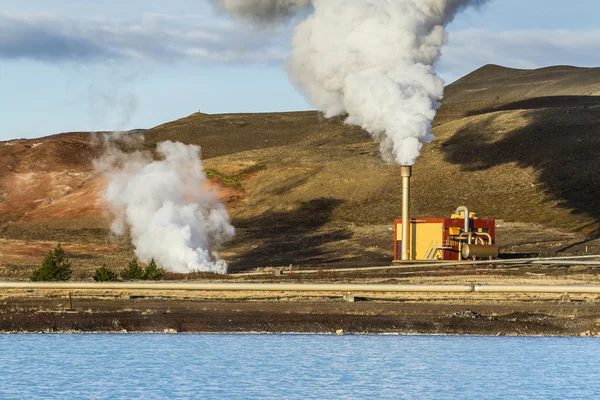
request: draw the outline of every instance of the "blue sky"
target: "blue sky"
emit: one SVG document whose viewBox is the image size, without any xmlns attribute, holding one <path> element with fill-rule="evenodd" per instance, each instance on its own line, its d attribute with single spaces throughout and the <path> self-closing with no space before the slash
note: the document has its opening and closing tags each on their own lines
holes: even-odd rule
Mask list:
<svg viewBox="0 0 600 400">
<path fill-rule="evenodd" d="M 37 137 L 67 131 L 147 128 L 200 111 L 210 113 L 302 110 L 311 108 L 288 81 L 284 65 L 290 46 L 291 28 L 258 32 L 213 12 L 207 2 L 202 0 L 87 0 L 2 0 L 0 6 L 0 140 L 25 137 Z M 440 73 L 448 83 L 487 63 L 491 63 L 520 68 L 532 68 L 560 64 L 600 67 L 600 29 L 598 22 L 600 4 L 597 0 L 491 0 L 484 8 L 463 13 L 450 26 L 450 42 L 438 67 Z"/>
</svg>

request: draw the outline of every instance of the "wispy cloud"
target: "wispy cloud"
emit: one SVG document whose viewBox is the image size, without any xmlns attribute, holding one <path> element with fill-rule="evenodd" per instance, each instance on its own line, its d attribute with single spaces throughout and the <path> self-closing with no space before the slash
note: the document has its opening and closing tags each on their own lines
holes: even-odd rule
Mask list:
<svg viewBox="0 0 600 400">
<path fill-rule="evenodd" d="M 123 59 L 146 60 L 160 62 L 171 62 L 183 59 L 216 62 L 280 62 L 287 57 L 289 47 L 288 40 L 281 40 L 281 36 L 259 31 L 251 32 L 251 28 L 242 26 L 226 19 L 215 17 L 203 20 L 193 20 L 189 18 L 152 14 L 145 15 L 141 20 L 134 23 L 97 18 L 93 19 L 74 19 L 50 14 L 40 15 L 12 15 L 0 12 L 0 59 L 30 59 L 48 62 L 75 61 L 84 62 L 94 62 L 109 59 Z"/>
<path fill-rule="evenodd" d="M 509 67 L 528 69 L 555 65 L 600 66 L 600 52 L 596 51 L 600 46 L 600 31 L 534 30 L 495 32 L 483 30 L 466 30 L 452 33 L 449 45 L 444 51 L 440 71 L 450 82 L 475 69 L 487 64 L 497 64 Z"/>
<path fill-rule="evenodd" d="M 281 63 L 288 57 L 291 45 L 291 26 L 277 26 L 278 31 L 254 29 L 220 15 L 208 14 L 203 17 L 159 14 L 146 14 L 140 19 L 132 21 L 85 17 L 69 18 L 55 14 L 13 14 L 0 12 L 0 59 L 29 59 L 47 62 L 62 62 L 69 61 L 93 63 L 108 60 L 136 60 L 168 63 L 182 60 L 219 63 Z M 497 32 L 478 29 L 472 29 L 451 33 L 449 45 L 445 50 L 439 69 L 444 78 L 450 82 L 483 65 L 491 63 L 518 68 L 533 68 L 551 65 L 566 64 L 584 66 L 600 66 L 600 53 L 593 50 L 600 48 L 600 31 L 530 30 Z"/>
</svg>

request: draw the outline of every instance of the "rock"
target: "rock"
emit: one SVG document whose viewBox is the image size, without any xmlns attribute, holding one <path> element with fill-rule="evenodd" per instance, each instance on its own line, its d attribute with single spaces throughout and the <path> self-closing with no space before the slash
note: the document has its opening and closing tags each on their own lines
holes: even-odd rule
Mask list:
<svg viewBox="0 0 600 400">
<path fill-rule="evenodd" d="M 485 317 L 484 316 L 478 313 L 471 310 L 462 310 L 464 311 L 459 311 L 448 316 L 458 318 L 478 319 L 482 319 Z"/>
<path fill-rule="evenodd" d="M 165 328 L 163 332 L 166 333 L 172 334 L 173 333 L 178 333 L 178 330 L 173 328 Z"/>
</svg>

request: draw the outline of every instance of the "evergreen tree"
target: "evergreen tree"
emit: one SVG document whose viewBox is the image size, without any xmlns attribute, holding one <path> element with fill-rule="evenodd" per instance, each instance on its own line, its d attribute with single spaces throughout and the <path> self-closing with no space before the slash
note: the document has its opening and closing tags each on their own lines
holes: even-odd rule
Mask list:
<svg viewBox="0 0 600 400">
<path fill-rule="evenodd" d="M 67 259 L 64 250 L 59 243 L 54 250 L 51 250 L 42 261 L 42 266 L 31 273 L 30 280 L 36 282 L 43 282 L 41 281 L 53 282 L 66 281 L 70 279 L 72 272 L 70 261 Z"/>
<path fill-rule="evenodd" d="M 97 269 L 93 277 L 94 281 L 99 282 L 112 282 L 117 281 L 118 277 L 117 273 L 116 273 L 107 267 L 105 263 L 99 268 Z"/>
<path fill-rule="evenodd" d="M 120 273 L 122 280 L 138 280 L 143 279 L 144 274 L 144 270 L 138 265 L 138 260 L 135 256 L 129 263 L 127 267 Z"/>
<path fill-rule="evenodd" d="M 164 271 L 163 269 L 158 267 L 153 257 L 150 262 L 146 267 L 143 274 L 143 279 L 146 280 L 153 280 L 155 281 L 162 280 L 164 275 Z"/>
</svg>

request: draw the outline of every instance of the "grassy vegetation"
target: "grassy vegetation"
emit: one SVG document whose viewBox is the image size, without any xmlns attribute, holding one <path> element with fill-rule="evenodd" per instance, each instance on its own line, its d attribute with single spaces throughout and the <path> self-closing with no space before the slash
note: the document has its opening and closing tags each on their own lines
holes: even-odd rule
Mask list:
<svg viewBox="0 0 600 400">
<path fill-rule="evenodd" d="M 265 169 L 265 166 L 258 165 L 254 165 L 243 170 L 233 175 L 228 175 L 218 171 L 214 169 L 206 169 L 205 172 L 206 176 L 210 179 L 215 179 L 222 183 L 224 186 L 231 187 L 238 189 L 243 189 L 243 181 L 247 175 L 259 172 Z"/>
</svg>

